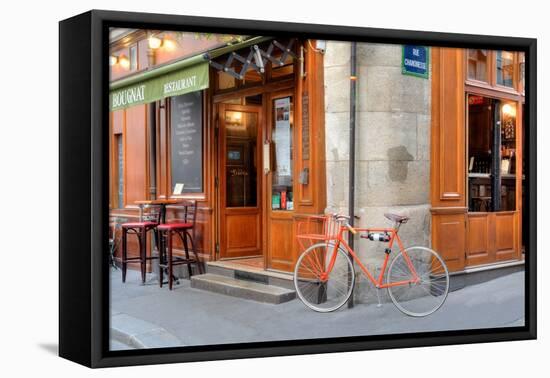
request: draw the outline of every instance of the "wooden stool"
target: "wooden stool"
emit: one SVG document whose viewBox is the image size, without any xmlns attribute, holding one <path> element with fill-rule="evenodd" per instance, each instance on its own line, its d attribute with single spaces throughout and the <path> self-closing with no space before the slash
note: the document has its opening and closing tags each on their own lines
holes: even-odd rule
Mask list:
<svg viewBox="0 0 550 378">
<path fill-rule="evenodd" d="M 141 216 L 141 220 L 138 222 L 130 222 L 121 224 L 122 232 L 122 257 L 121 261 L 122 265 L 122 282 L 126 282 L 127 263 L 134 261 L 140 261 L 141 269 L 142 282 L 145 283 L 146 275 L 146 261 L 158 258 L 153 256 L 147 257 L 147 233 L 153 229 L 153 233 L 160 222 L 160 210 L 157 208 L 152 208 L 149 213 Z M 137 236 L 139 247 L 139 257 L 128 257 L 127 250 L 127 238 L 130 233 Z"/>
<path fill-rule="evenodd" d="M 161 288 L 163 284 L 163 269 L 167 268 L 169 287 L 171 291 L 173 287 L 173 267 L 176 265 L 187 265 L 190 278 L 192 275 L 192 269 L 191 264 L 197 264 L 197 269 L 202 273 L 201 264 L 194 243 L 194 228 L 196 217 L 196 201 L 183 201 L 177 206 L 182 206 L 184 214 L 182 219 L 159 225 L 156 227 L 159 237 L 159 254 L 160 258 L 159 269 L 159 284 Z M 185 257 L 173 256 L 173 236 L 177 234 L 180 238 L 185 252 Z M 190 258 L 189 244 L 190 244 L 195 258 Z"/>
</svg>

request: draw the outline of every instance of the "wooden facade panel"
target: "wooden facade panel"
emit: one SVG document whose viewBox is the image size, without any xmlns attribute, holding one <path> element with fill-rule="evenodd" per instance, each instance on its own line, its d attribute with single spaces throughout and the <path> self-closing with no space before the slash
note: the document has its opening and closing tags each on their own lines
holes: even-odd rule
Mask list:
<svg viewBox="0 0 550 378">
<path fill-rule="evenodd" d="M 432 71 L 431 158 L 430 194 L 432 209 L 432 246 L 443 258 L 446 262 L 450 271 L 459 271 L 464 269 L 465 263 L 465 253 L 467 245 L 466 225 L 465 166 L 465 144 L 464 53 L 462 49 L 448 48 L 432 48 Z M 482 249 L 482 242 L 477 241 L 474 246 L 477 251 Z"/>
<path fill-rule="evenodd" d="M 440 254 L 451 271 L 463 270 L 465 257 L 464 252 L 466 247 L 465 232 L 465 213 L 458 214 L 433 215 L 432 220 L 432 248 Z"/>
<path fill-rule="evenodd" d="M 517 249 L 517 243 L 516 241 L 518 233 L 516 225 L 517 213 L 513 212 L 505 213 L 495 213 L 495 257 L 497 261 L 519 258 L 519 252 Z"/>
<path fill-rule="evenodd" d="M 492 263 L 501 261 L 516 259 L 520 257 L 520 252 L 518 245 L 517 212 L 497 212 L 493 213 L 468 213 L 468 245 L 466 266 L 473 266 Z"/>
<path fill-rule="evenodd" d="M 466 261 L 466 265 L 471 266 L 479 265 L 488 263 L 493 260 L 494 238 L 492 234 L 493 224 L 493 217 L 491 213 L 469 213 L 467 216 L 467 240 Z"/>
<path fill-rule="evenodd" d="M 123 131 L 123 129 L 125 121 L 125 111 L 123 110 L 119 110 L 111 113 L 112 119 L 112 133 L 115 134 L 121 134 Z"/>
<path fill-rule="evenodd" d="M 268 259 L 270 262 L 269 267 L 279 270 L 289 270 L 293 268 L 295 257 L 293 241 L 294 239 L 293 226 L 293 222 L 292 218 L 284 217 L 286 218 L 272 218 L 270 228 L 271 232 L 271 236 L 268 242 Z"/>
<path fill-rule="evenodd" d="M 125 207 L 132 206 L 135 201 L 148 199 L 148 181 L 147 177 L 148 171 L 148 163 L 147 126 L 147 105 L 140 105 L 126 109 L 126 120 L 124 130 L 124 152 L 125 162 L 124 177 Z"/>
<path fill-rule="evenodd" d="M 433 164 L 432 175 L 432 206 L 465 206 L 465 118 L 464 113 L 465 109 L 464 90 L 464 57 L 462 49 L 448 48 L 432 48 L 433 60 L 432 83 L 432 160 Z"/>
<path fill-rule="evenodd" d="M 295 207 L 299 213 L 310 213 L 315 214 L 322 213 L 326 206 L 326 178 L 325 155 L 325 126 L 324 119 L 325 115 L 324 102 L 324 66 L 323 62 L 324 56 L 310 48 L 305 42 L 305 79 L 298 77 L 296 88 L 296 104 L 297 114 L 295 118 L 297 122 L 297 136 L 299 157 L 296 161 L 296 185 L 299 198 Z M 308 173 L 308 184 L 299 184 L 299 176 L 305 169 Z"/>
<path fill-rule="evenodd" d="M 156 180 L 157 190 L 157 198 L 166 198 L 170 197 L 171 191 L 171 186 L 168 180 L 169 180 L 168 168 L 170 152 L 168 148 L 170 144 L 170 140 L 168 138 L 168 116 L 167 105 L 168 101 L 165 99 L 158 102 L 157 127 L 157 145 L 156 149 L 157 157 L 157 176 Z"/>
<path fill-rule="evenodd" d="M 479 255 L 487 255 L 489 250 L 488 239 L 488 218 L 485 214 L 481 216 L 469 216 L 468 231 L 468 257 Z"/>
</svg>

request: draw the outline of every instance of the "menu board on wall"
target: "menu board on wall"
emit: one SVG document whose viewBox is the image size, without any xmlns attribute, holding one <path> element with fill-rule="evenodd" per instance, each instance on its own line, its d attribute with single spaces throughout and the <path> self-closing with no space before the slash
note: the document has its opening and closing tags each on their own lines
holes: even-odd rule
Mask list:
<svg viewBox="0 0 550 378">
<path fill-rule="evenodd" d="M 182 193 L 194 193 L 203 191 L 202 162 L 202 93 L 198 91 L 171 98 L 171 166 L 172 188 L 179 187 L 183 184 Z"/>
</svg>

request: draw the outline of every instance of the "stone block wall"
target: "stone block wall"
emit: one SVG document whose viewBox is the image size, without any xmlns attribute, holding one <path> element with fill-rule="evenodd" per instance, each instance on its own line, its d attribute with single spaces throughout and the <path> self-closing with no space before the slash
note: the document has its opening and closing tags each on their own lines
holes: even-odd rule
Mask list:
<svg viewBox="0 0 550 378">
<path fill-rule="evenodd" d="M 429 201 L 430 177 L 430 138 L 431 80 L 405 75 L 401 72 L 402 45 L 359 43 L 357 47 L 358 82 L 357 87 L 356 142 L 356 185 L 355 214 L 361 218 L 354 222 L 359 226 L 391 226 L 390 222 L 384 218 L 384 212 L 393 212 L 410 216 L 410 221 L 401 227 L 400 234 L 406 245 L 430 245 L 430 205 Z M 327 212 L 348 212 L 348 193 L 350 82 L 350 42 L 328 41 L 324 58 L 325 74 L 325 113 L 327 188 Z M 384 245 L 356 237 L 356 246 L 362 258 L 373 269 L 379 267 L 384 257 Z"/>
</svg>

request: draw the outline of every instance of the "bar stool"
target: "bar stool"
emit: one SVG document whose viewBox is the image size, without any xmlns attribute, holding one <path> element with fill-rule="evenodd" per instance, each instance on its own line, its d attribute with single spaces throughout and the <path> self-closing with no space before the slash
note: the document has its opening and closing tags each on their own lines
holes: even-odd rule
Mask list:
<svg viewBox="0 0 550 378">
<path fill-rule="evenodd" d="M 146 273 L 146 266 L 147 260 L 151 260 L 159 257 L 153 256 L 147 257 L 147 233 L 152 230 L 156 240 L 155 228 L 159 225 L 161 214 L 160 207 L 156 206 L 148 206 L 142 214 L 141 212 L 140 221 L 138 222 L 121 223 L 122 233 L 122 257 L 121 261 L 122 265 L 122 282 L 126 282 L 127 262 L 140 261 L 141 269 L 142 282 L 145 283 Z M 128 257 L 127 244 L 128 235 L 136 235 L 139 247 L 139 257 Z"/>
<path fill-rule="evenodd" d="M 173 267 L 177 265 L 187 265 L 189 277 L 193 276 L 191 264 L 196 264 L 200 274 L 202 273 L 201 264 L 194 243 L 196 214 L 197 210 L 197 205 L 196 201 L 184 200 L 177 205 L 182 207 L 183 217 L 168 223 L 158 225 L 157 230 L 160 244 L 159 251 L 160 260 L 159 267 L 159 284 L 161 288 L 163 284 L 163 270 L 167 268 L 169 287 L 171 291 L 173 287 Z M 173 256 L 173 236 L 177 234 L 182 242 L 185 253 L 185 257 Z M 189 245 L 190 243 L 195 258 L 190 258 L 189 252 Z"/>
</svg>

